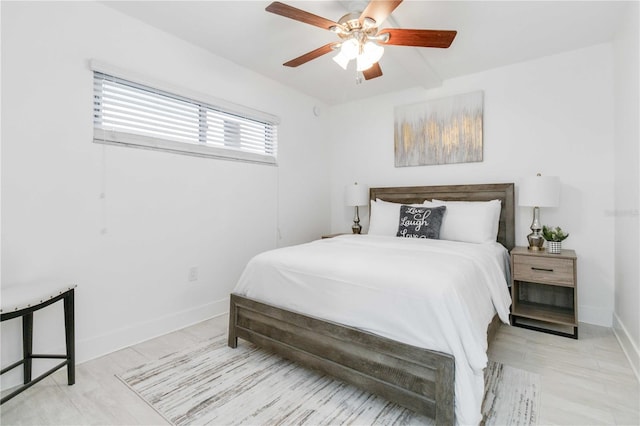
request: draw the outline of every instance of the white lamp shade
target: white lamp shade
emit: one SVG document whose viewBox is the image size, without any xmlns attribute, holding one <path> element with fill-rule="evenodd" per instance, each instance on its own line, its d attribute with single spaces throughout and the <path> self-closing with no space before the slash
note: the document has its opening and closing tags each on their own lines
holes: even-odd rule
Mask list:
<svg viewBox="0 0 640 426">
<path fill-rule="evenodd" d="M 365 206 L 369 204 L 369 192 L 366 186 L 355 183 L 347 186 L 345 192 L 345 206 Z"/>
<path fill-rule="evenodd" d="M 539 176 L 539 175 L 524 179 L 520 185 L 519 196 L 519 206 L 544 207 L 555 207 L 559 205 L 560 191 L 560 183 L 558 177 L 550 176 Z"/>
</svg>

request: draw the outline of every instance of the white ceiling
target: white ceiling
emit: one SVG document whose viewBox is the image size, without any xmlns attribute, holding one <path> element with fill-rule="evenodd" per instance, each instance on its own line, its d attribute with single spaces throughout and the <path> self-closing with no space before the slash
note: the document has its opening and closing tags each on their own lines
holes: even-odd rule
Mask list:
<svg viewBox="0 0 640 426">
<path fill-rule="evenodd" d="M 237 1 L 131 1 L 103 2 L 108 6 L 176 36 L 213 53 L 330 104 L 335 104 L 414 87 L 430 88 L 439 86 L 443 80 L 506 65 L 611 41 L 626 7 L 625 2 L 605 1 L 431 1 L 405 0 L 381 27 L 457 30 L 458 35 L 449 49 L 416 48 L 400 46 L 387 46 L 380 62 L 384 76 L 357 84 L 354 63 L 345 71 L 331 60 L 331 53 L 295 68 L 283 67 L 282 63 L 337 39 L 334 33 L 264 11 L 270 1 Z M 335 21 L 349 11 L 363 9 L 367 2 L 329 1 L 282 1 L 287 4 Z"/>
</svg>

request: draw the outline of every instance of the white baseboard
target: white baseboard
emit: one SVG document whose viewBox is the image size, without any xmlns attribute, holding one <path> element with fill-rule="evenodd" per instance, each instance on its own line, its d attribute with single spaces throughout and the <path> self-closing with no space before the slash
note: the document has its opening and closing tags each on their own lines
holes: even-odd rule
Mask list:
<svg viewBox="0 0 640 426">
<path fill-rule="evenodd" d="M 613 317 L 613 331 L 630 363 L 630 364 L 639 382 L 640 380 L 640 351 L 634 342 L 630 337 L 626 328 L 618 316 L 614 312 Z"/>
<path fill-rule="evenodd" d="M 229 297 L 185 310 L 169 314 L 165 316 L 148 321 L 142 322 L 118 329 L 105 334 L 76 341 L 76 365 L 119 350 L 189 326 L 208 319 L 228 313 L 229 305 Z"/>
</svg>

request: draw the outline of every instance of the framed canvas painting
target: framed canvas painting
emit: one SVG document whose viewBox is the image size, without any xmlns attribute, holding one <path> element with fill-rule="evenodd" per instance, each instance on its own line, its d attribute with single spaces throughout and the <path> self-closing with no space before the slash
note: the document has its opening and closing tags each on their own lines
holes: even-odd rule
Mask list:
<svg viewBox="0 0 640 426">
<path fill-rule="evenodd" d="M 476 162 L 481 162 L 483 158 L 483 91 L 469 93 L 432 100 L 422 103 L 396 107 L 395 112 L 394 135 L 395 167 L 401 167 Z"/>
</svg>

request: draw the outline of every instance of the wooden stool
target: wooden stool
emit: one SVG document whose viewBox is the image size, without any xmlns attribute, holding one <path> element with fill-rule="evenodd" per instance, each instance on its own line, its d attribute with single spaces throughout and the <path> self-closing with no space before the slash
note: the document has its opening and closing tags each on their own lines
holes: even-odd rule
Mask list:
<svg viewBox="0 0 640 426">
<path fill-rule="evenodd" d="M 2 404 L 61 368 L 67 365 L 68 384 L 72 386 L 75 382 L 75 348 L 74 325 L 74 289 L 78 286 L 55 286 L 44 284 L 29 284 L 1 288 L 1 295 L 0 322 L 22 316 L 23 352 L 23 359 L 1 370 L 0 375 L 5 373 L 23 364 L 24 378 L 24 384 L 0 400 L 0 404 Z M 63 299 L 64 307 L 65 337 L 66 343 L 66 354 L 62 355 L 38 354 L 32 354 L 33 334 L 33 312 L 52 304 Z M 32 359 L 63 359 L 65 361 L 32 380 Z"/>
</svg>

